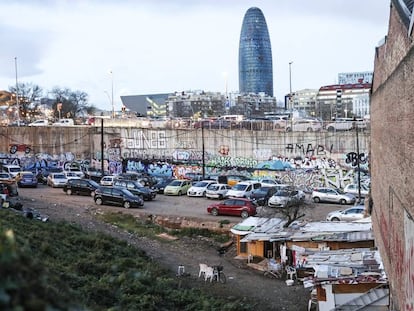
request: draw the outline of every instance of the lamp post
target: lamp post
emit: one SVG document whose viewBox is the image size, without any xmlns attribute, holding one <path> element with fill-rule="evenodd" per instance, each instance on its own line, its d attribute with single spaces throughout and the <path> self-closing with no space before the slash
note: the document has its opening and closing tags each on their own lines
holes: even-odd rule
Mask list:
<svg viewBox="0 0 414 311">
<path fill-rule="evenodd" d="M 356 133 L 356 148 L 357 158 L 356 156 L 357 166 L 358 171 L 357 174 L 358 193 L 358 203 L 362 202 L 361 201 L 361 188 L 360 169 L 360 160 L 359 147 L 359 143 L 358 126 L 358 122 L 357 124 L 356 119 L 354 116 L 354 122 Z"/>
<path fill-rule="evenodd" d="M 114 71 L 110 70 L 111 80 L 111 97 L 112 113 L 112 118 L 115 118 L 114 101 L 114 87 L 113 72 Z"/>
<path fill-rule="evenodd" d="M 294 61 L 290 61 L 289 64 L 289 105 L 291 110 L 293 110 L 292 97 L 292 88 L 291 71 L 291 66 L 293 62 Z"/>
<path fill-rule="evenodd" d="M 15 70 L 16 88 L 16 98 L 17 116 L 17 125 L 20 126 L 20 107 L 18 93 L 18 82 L 17 65 L 17 57 L 14 58 L 15 62 Z"/>
</svg>

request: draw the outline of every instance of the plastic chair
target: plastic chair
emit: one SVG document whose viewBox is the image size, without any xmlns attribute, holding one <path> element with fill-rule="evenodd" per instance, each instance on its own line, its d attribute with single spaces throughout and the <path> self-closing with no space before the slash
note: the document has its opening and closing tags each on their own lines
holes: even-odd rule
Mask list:
<svg viewBox="0 0 414 311">
<path fill-rule="evenodd" d="M 199 274 L 198 276 L 199 278 L 203 276 L 204 278 L 205 274 L 205 273 L 207 269 L 208 265 L 203 263 L 200 263 L 199 265 L 200 271 L 199 269 Z"/>
<path fill-rule="evenodd" d="M 296 268 L 295 268 L 291 266 L 286 266 L 286 270 L 287 276 L 288 279 L 293 280 L 294 278 L 297 279 L 297 273 Z"/>
</svg>

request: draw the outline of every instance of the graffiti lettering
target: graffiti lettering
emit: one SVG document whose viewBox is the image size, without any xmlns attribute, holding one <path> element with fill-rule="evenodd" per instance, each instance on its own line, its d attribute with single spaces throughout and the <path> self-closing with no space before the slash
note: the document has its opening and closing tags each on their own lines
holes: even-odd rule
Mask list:
<svg viewBox="0 0 414 311">
<path fill-rule="evenodd" d="M 354 167 L 358 165 L 358 160 L 359 162 L 359 164 L 366 164 L 367 162 L 367 158 L 365 155 L 365 153 L 361 153 L 360 152 L 359 157 L 356 152 L 351 152 L 346 155 L 345 163 L 350 164 Z"/>
<path fill-rule="evenodd" d="M 327 150 L 326 152 L 324 145 L 316 145 L 314 146 L 310 143 L 307 144 L 306 149 L 304 145 L 305 144 L 298 144 L 300 143 L 293 144 L 289 143 L 286 147 L 287 152 L 293 153 L 297 153 L 302 154 L 306 156 L 325 155 L 327 154 Z M 329 150 L 330 154 L 333 148 L 333 145 L 331 145 Z"/>
</svg>

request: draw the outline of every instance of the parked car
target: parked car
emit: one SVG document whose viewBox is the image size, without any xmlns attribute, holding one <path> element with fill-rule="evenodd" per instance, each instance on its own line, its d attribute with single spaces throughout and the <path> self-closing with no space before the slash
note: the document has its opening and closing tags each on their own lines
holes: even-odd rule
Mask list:
<svg viewBox="0 0 414 311">
<path fill-rule="evenodd" d="M 247 180 L 248 181 L 243 181 L 238 183 L 231 188 L 227 193 L 227 197 L 243 197 L 245 198 L 249 197 L 252 191 L 261 187 L 261 183 L 255 181 L 251 181 Z"/>
<path fill-rule="evenodd" d="M 0 182 L 13 182 L 14 180 L 14 178 L 8 173 L 4 172 L 0 172 Z"/>
<path fill-rule="evenodd" d="M 81 178 L 78 174 L 74 173 L 76 172 L 66 171 L 61 172 L 67 177 L 65 178 L 69 180 L 72 179 L 81 179 Z"/>
<path fill-rule="evenodd" d="M 151 189 L 155 190 L 157 193 L 162 194 L 164 193 L 164 190 L 167 185 L 171 183 L 174 179 L 175 178 L 161 178 L 160 180 L 151 187 Z"/>
<path fill-rule="evenodd" d="M 277 188 L 274 186 L 263 186 L 259 188 L 254 190 L 253 190 L 249 197 L 253 202 L 260 206 L 266 206 L 268 203 L 269 198 L 273 196 L 277 191 Z"/>
<path fill-rule="evenodd" d="M 206 197 L 209 199 L 220 199 L 220 200 L 227 197 L 227 193 L 231 188 L 232 187 L 227 184 L 221 184 L 216 183 L 209 185 L 206 191 Z"/>
<path fill-rule="evenodd" d="M 281 181 L 273 178 L 263 178 L 256 180 L 261 183 L 262 186 L 274 186 L 284 184 Z"/>
<path fill-rule="evenodd" d="M 230 198 L 223 201 L 209 205 L 207 208 L 207 212 L 215 216 L 220 215 L 240 216 L 243 218 L 247 218 L 247 217 L 256 215 L 256 206 L 250 199 L 242 198 Z"/>
<path fill-rule="evenodd" d="M 358 186 L 358 184 L 349 184 L 345 186 L 344 191 L 345 193 L 349 193 L 354 195 L 357 196 L 359 195 Z M 369 191 L 369 189 L 365 184 L 361 183 L 360 184 L 360 193 L 362 198 L 368 195 Z"/>
<path fill-rule="evenodd" d="M 284 189 L 278 190 L 268 201 L 268 206 L 271 207 L 276 207 L 283 208 L 288 206 L 292 204 L 299 203 L 304 201 L 306 197 L 304 191 L 286 188 Z"/>
<path fill-rule="evenodd" d="M 9 174 L 14 178 L 16 177 L 17 173 L 21 172 L 22 170 L 20 166 L 16 165 L 6 164 L 7 165 L 2 165 L 2 172 L 8 173 Z"/>
<path fill-rule="evenodd" d="M 205 180 L 197 182 L 190 187 L 187 192 L 187 196 L 194 197 L 204 197 L 206 196 L 207 188 L 212 184 L 216 184 L 216 181 L 212 180 Z"/>
<path fill-rule="evenodd" d="M 176 179 L 178 180 L 174 180 L 167 185 L 164 190 L 164 195 L 179 195 L 177 196 L 185 195 L 190 187 L 192 185 L 190 180 L 186 180 Z"/>
<path fill-rule="evenodd" d="M 27 171 L 24 171 L 17 173 L 16 178 L 15 177 L 18 187 L 32 187 L 36 188 L 38 186 L 38 182 L 37 177 L 33 172 Z"/>
<path fill-rule="evenodd" d="M 65 118 L 66 119 L 60 119 L 53 123 L 52 125 L 55 126 L 72 126 L 74 125 L 74 121 L 73 119 L 69 119 Z"/>
<path fill-rule="evenodd" d="M 37 120 L 28 124 L 28 126 L 47 126 L 49 125 L 49 121 L 46 119 L 40 119 L 42 120 Z"/>
<path fill-rule="evenodd" d="M 133 195 L 128 189 L 124 188 L 104 187 L 100 187 L 95 191 L 94 200 L 97 205 L 102 205 L 102 204 L 123 206 L 125 208 L 136 207 L 140 207 L 144 205 L 143 199 L 139 196 Z"/>
<path fill-rule="evenodd" d="M 65 174 L 61 172 L 62 173 L 50 173 L 47 178 L 47 185 L 53 188 L 56 187 L 62 187 L 66 184 L 68 180 Z"/>
<path fill-rule="evenodd" d="M 352 204 L 356 202 L 356 198 L 354 195 L 345 193 L 345 192 L 339 189 L 336 189 L 324 187 L 318 187 L 320 188 L 315 188 L 312 192 L 311 196 L 312 200 L 316 203 L 323 202 L 331 203 L 348 204 Z"/>
<path fill-rule="evenodd" d="M 126 180 L 119 180 L 115 179 L 112 186 L 116 187 L 127 188 L 125 189 L 131 190 L 132 193 L 136 195 L 140 195 L 143 199 L 144 201 L 148 201 L 152 200 L 156 198 L 156 191 L 144 186 L 139 182 L 138 181 Z"/>
<path fill-rule="evenodd" d="M 306 132 L 321 131 L 322 129 L 322 122 L 315 118 L 305 118 L 301 119 L 296 119 L 287 122 L 286 130 L 287 132 L 296 131 L 308 131 Z"/>
<path fill-rule="evenodd" d="M 105 176 L 101 178 L 99 183 L 101 184 L 99 185 L 106 186 L 112 186 L 117 176 L 115 175 L 107 175 L 109 176 Z"/>
<path fill-rule="evenodd" d="M 355 126 L 358 126 L 358 129 L 365 130 L 367 127 L 367 123 L 362 119 L 358 119 L 354 120 L 353 118 L 336 118 L 333 122 L 326 124 L 326 130 L 330 132 L 337 131 L 346 131 L 355 129 Z"/>
<path fill-rule="evenodd" d="M 66 194 L 70 195 L 74 194 L 81 195 L 95 196 L 95 191 L 101 186 L 98 183 L 92 180 L 88 179 L 82 179 L 77 178 L 73 179 L 69 179 L 65 185 L 63 186 L 63 190 Z"/>
<path fill-rule="evenodd" d="M 358 205 L 346 209 L 344 210 L 339 210 L 331 212 L 327 215 L 326 220 L 329 221 L 352 221 L 359 220 L 363 218 L 364 218 L 365 209 L 364 205 Z"/>
</svg>

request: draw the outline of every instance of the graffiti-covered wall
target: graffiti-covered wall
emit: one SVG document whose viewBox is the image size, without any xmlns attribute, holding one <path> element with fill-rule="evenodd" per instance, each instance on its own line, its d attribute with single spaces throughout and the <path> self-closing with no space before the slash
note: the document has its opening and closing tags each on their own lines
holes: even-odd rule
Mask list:
<svg viewBox="0 0 414 311">
<path fill-rule="evenodd" d="M 367 165 L 370 134 L 366 132 L 292 132 L 233 130 L 190 130 L 144 129 L 128 127 L 103 127 L 103 136 L 100 127 L 76 126 L 74 127 L 40 127 L 36 128 L 26 127 L 1 127 L 0 144 L 0 152 L 9 157 L 28 158 L 47 155 L 53 159 L 72 158 L 78 160 L 99 160 L 104 158 L 108 165 L 112 162 L 112 169 L 117 169 L 115 163 L 119 163 L 128 158 L 186 164 L 200 164 L 204 161 L 205 165 L 211 167 L 233 167 L 254 168 L 260 165 L 271 170 L 275 160 L 282 160 L 296 166 L 300 160 L 300 166 L 317 165 L 321 167 L 354 166 L 358 158 L 361 165 Z"/>
</svg>

